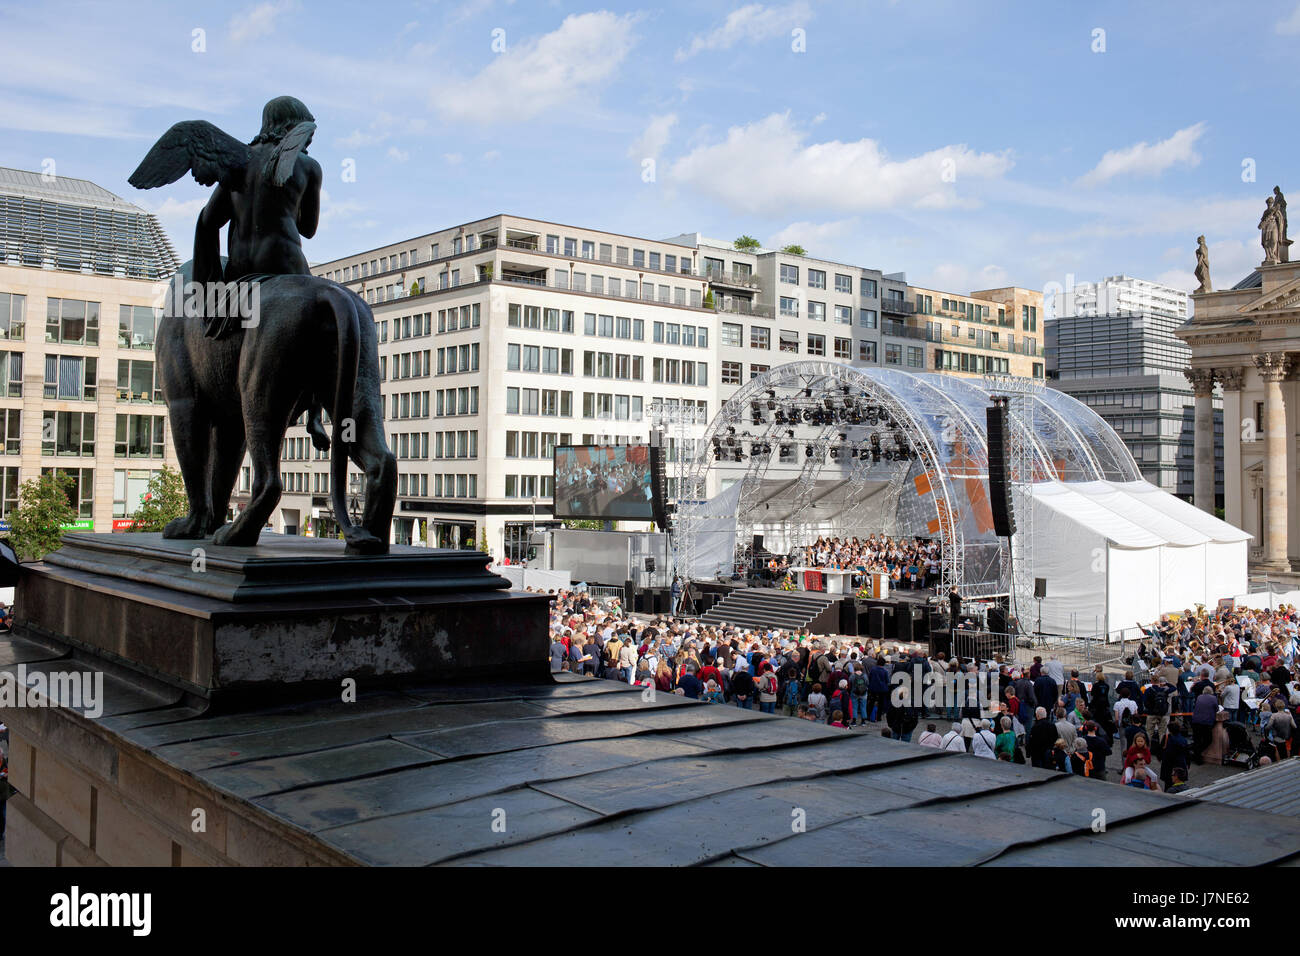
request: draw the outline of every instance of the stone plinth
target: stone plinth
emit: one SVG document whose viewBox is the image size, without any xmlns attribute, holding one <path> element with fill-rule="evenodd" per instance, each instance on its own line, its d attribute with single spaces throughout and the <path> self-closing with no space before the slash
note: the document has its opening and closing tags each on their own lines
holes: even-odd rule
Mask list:
<svg viewBox="0 0 1300 956">
<path fill-rule="evenodd" d="M 19 631 L 62 643 L 205 698 L 231 691 L 273 694 L 292 684 L 338 682 L 343 678 L 445 680 L 475 677 L 544 677 L 547 673 L 546 597 L 507 591 L 508 581 L 486 570 L 487 557 L 476 552 L 397 547 L 385 557 L 345 556 L 341 541 L 269 535 L 256 548 L 217 547 L 206 541 L 172 541 L 155 534 L 75 534 L 66 536 L 64 547 L 27 571 L 16 593 L 15 618 Z"/>
</svg>

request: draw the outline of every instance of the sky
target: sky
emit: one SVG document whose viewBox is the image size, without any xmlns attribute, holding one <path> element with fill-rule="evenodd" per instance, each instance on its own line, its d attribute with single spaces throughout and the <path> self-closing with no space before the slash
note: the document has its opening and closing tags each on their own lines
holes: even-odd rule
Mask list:
<svg viewBox="0 0 1300 956">
<path fill-rule="evenodd" d="M 126 180 L 157 137 L 177 120 L 206 119 L 246 142 L 257 133 L 264 101 L 288 93 L 306 102 L 319 126 L 310 151 L 325 170 L 321 229 L 305 246 L 310 262 L 323 261 L 501 212 L 649 238 L 692 232 L 727 240 L 750 234 L 769 248 L 796 242 L 820 258 L 906 274 L 913 284 L 958 294 L 1007 284 L 1039 289 L 1123 273 L 1192 289 L 1197 235 L 1206 235 L 1214 287 L 1228 288 L 1262 260 L 1257 225 L 1271 187 L 1300 190 L 1300 127 L 1293 114 L 1300 79 L 1300 0 L 1052 3 L 987 0 L 895 0 L 582 4 L 520 0 L 333 2 L 10 2 L 0 7 L 0 165 L 88 179 L 158 214 L 182 258 L 189 258 L 194 221 L 208 190 L 189 179 L 156 190 L 136 191 Z"/>
</svg>

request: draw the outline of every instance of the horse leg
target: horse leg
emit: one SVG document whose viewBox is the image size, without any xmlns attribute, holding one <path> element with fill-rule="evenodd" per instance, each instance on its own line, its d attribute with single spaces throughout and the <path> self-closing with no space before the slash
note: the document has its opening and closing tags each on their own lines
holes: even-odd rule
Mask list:
<svg viewBox="0 0 1300 956">
<path fill-rule="evenodd" d="M 350 450 L 350 457 L 365 475 L 365 505 L 361 522 L 347 538 L 347 553 L 385 553 L 388 549 L 397 485 L 397 459 L 387 445 L 382 427 L 382 421 L 374 415 L 365 402 L 358 402 L 357 437 Z"/>
<path fill-rule="evenodd" d="M 242 421 L 235 420 L 225 424 L 224 428 L 213 429 L 211 445 L 211 530 L 215 531 L 223 523 L 229 507 L 229 503 L 244 457 L 244 430 Z"/>
<path fill-rule="evenodd" d="M 219 528 L 213 538 L 214 544 L 247 547 L 255 546 L 265 524 L 281 497 L 282 485 L 279 473 L 279 454 L 287 424 L 287 415 L 275 416 L 271 410 L 261 406 L 246 410 L 247 449 L 252 461 L 253 476 L 251 500 L 246 508 L 233 521 Z M 278 419 L 279 426 L 269 423 Z"/>
<path fill-rule="evenodd" d="M 171 520 L 163 529 L 163 538 L 192 539 L 205 537 L 210 531 L 212 519 L 208 488 L 208 469 L 212 427 L 207 416 L 200 412 L 200 403 L 190 396 L 173 398 L 169 403 L 169 421 L 189 504 L 188 516 Z"/>
</svg>

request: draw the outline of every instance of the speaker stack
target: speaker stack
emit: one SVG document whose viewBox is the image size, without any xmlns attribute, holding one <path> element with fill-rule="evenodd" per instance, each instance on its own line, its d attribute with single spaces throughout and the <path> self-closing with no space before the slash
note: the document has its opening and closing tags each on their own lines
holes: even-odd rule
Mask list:
<svg viewBox="0 0 1300 956">
<path fill-rule="evenodd" d="M 1008 407 L 1006 398 L 998 397 L 986 411 L 988 450 L 989 497 L 995 533 L 999 537 L 1012 537 L 1016 529 L 1011 492 L 1007 437 L 1008 433 Z"/>
</svg>

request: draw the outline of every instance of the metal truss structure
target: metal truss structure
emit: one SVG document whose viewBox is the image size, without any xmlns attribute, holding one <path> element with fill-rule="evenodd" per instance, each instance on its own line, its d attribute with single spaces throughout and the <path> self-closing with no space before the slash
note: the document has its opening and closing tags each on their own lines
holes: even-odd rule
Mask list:
<svg viewBox="0 0 1300 956">
<path fill-rule="evenodd" d="M 806 361 L 777 366 L 739 388 L 709 424 L 690 459 L 679 455 L 674 549 L 678 568 L 694 570 L 701 504 L 735 482 L 741 483 L 735 517 L 737 552 L 747 546 L 758 526 L 803 545 L 820 533 L 857 534 L 872 532 L 939 539 L 942 546 L 941 587 L 956 586 L 964 598 L 979 599 L 1012 593 L 1027 608 L 1033 585 L 1033 522 L 1030 483 L 1040 479 L 1138 481 L 1139 471 L 1122 440 L 1086 406 L 1037 382 L 1009 378 L 975 379 L 821 361 Z M 1008 396 L 1013 485 L 1019 529 L 1010 555 L 993 532 L 987 496 L 988 455 L 985 414 L 993 393 Z M 652 406 L 652 420 L 664 428 L 683 425 Z"/>
</svg>

